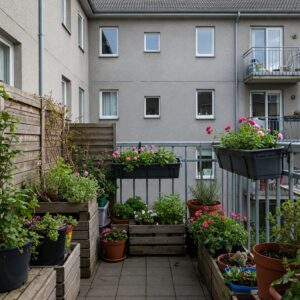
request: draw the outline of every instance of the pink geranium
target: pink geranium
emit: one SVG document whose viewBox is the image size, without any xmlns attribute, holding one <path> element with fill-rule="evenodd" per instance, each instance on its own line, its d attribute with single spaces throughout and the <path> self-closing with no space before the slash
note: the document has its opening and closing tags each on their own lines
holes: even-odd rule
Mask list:
<svg viewBox="0 0 300 300">
<path fill-rule="evenodd" d="M 213 130 L 212 126 L 207 126 L 206 129 L 207 134 L 211 135 L 210 134 L 214 131 Z"/>
<path fill-rule="evenodd" d="M 249 121 L 248 119 L 248 123 L 253 126 L 256 124 L 254 120 L 250 119 Z"/>
<path fill-rule="evenodd" d="M 278 133 L 277 137 L 279 141 L 280 140 L 283 140 L 283 134 L 282 133 Z"/>
<path fill-rule="evenodd" d="M 202 214 L 202 210 L 199 210 L 195 212 L 195 215 L 198 219 Z"/>
<path fill-rule="evenodd" d="M 241 123 L 245 122 L 247 119 L 248 118 L 243 117 L 241 118 L 239 118 L 238 122 Z"/>
<path fill-rule="evenodd" d="M 232 129 L 233 128 L 229 125 L 227 125 L 224 130 L 227 132 L 231 131 Z"/>
<path fill-rule="evenodd" d="M 124 158 L 127 160 L 125 161 L 131 161 L 131 158 L 129 157 Z"/>
<path fill-rule="evenodd" d="M 258 124 L 254 124 L 253 127 L 258 130 L 261 130 L 261 126 Z"/>
<path fill-rule="evenodd" d="M 258 135 L 262 137 L 263 135 L 264 137 L 264 132 L 260 130 L 260 131 L 257 132 Z"/>
<path fill-rule="evenodd" d="M 208 222 L 206 221 L 205 220 L 202 224 L 202 225 L 204 228 L 208 228 L 209 226 Z"/>
</svg>

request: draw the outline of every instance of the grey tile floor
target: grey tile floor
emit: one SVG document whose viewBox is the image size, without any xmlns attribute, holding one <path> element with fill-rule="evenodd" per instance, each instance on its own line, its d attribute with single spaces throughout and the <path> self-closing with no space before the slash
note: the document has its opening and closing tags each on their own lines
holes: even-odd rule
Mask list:
<svg viewBox="0 0 300 300">
<path fill-rule="evenodd" d="M 81 290 L 77 300 L 97 300 L 95 299 L 117 300 L 197 300 L 211 299 L 207 290 L 199 278 L 196 263 L 189 256 L 184 257 L 129 257 L 123 262 L 113 264 L 102 262 L 99 263 L 93 276 L 89 279 L 81 279 Z"/>
</svg>

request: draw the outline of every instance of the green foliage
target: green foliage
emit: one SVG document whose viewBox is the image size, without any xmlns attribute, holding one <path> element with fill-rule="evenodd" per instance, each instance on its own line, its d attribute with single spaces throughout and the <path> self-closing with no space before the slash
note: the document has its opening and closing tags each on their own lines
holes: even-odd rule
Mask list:
<svg viewBox="0 0 300 300">
<path fill-rule="evenodd" d="M 243 245 L 246 241 L 247 237 L 247 233 L 241 221 L 238 221 L 231 218 L 225 216 L 220 212 L 214 215 L 209 214 L 205 210 L 204 212 L 198 211 L 196 214 L 196 219 L 191 221 L 188 228 L 192 236 L 198 244 L 203 246 L 214 256 L 220 251 L 224 251 L 224 248 L 227 252 L 231 252 L 233 247 L 236 246 L 238 247 Z"/>
<path fill-rule="evenodd" d="M 113 227 L 112 229 L 108 228 L 105 228 L 102 233 L 101 238 L 101 239 L 104 243 L 110 241 L 118 241 L 123 240 L 128 238 L 127 232 L 124 230 L 119 230 Z"/>
<path fill-rule="evenodd" d="M 123 165 L 125 171 L 129 172 L 133 171 L 136 167 L 141 166 L 149 166 L 153 164 L 159 164 L 160 166 L 164 166 L 170 163 L 174 163 L 177 161 L 175 155 L 172 151 L 168 151 L 161 147 L 156 150 L 155 146 L 148 147 L 146 145 L 144 149 L 142 146 L 139 150 L 135 147 L 129 148 L 125 150 L 121 153 L 119 151 L 115 151 L 112 155 L 113 161 L 115 163 L 119 163 Z"/>
<path fill-rule="evenodd" d="M 274 241 L 281 243 L 300 245 L 300 198 L 298 198 L 294 203 L 290 200 L 284 202 L 281 207 L 276 209 L 276 215 L 269 214 L 270 221 L 272 234 L 277 239 Z M 279 225 L 276 220 L 276 216 L 280 217 L 282 221 Z"/>
<path fill-rule="evenodd" d="M 257 282 L 256 271 L 245 270 L 245 269 L 234 266 L 235 267 L 230 268 L 227 272 L 223 273 L 224 279 L 227 284 L 231 284 L 230 283 L 239 285 L 248 286 L 253 286 L 253 287 L 257 286 Z"/>
<path fill-rule="evenodd" d="M 185 206 L 182 201 L 179 195 L 180 194 L 171 195 L 173 194 L 165 195 L 161 194 L 159 198 L 155 200 L 154 207 L 155 210 L 157 214 L 157 218 L 160 224 L 182 224 L 183 222 L 183 218 L 185 211 Z"/>
<path fill-rule="evenodd" d="M 128 198 L 126 202 L 125 203 L 130 206 L 133 212 L 140 212 L 144 210 L 147 210 L 147 206 L 143 201 L 142 203 L 142 198 L 139 196 L 135 196 L 137 197 Z"/>
<path fill-rule="evenodd" d="M 148 210 L 147 207 L 145 210 L 137 211 L 134 214 L 134 219 L 137 224 L 141 224 L 148 225 L 154 224 L 154 217 L 157 215 L 152 210 Z"/>
<path fill-rule="evenodd" d="M 212 180 L 207 183 L 203 180 L 199 180 L 196 185 L 195 187 L 189 186 L 189 189 L 192 194 L 193 198 L 195 199 L 197 203 L 194 203 L 198 205 L 203 205 L 216 204 L 219 199 L 220 194 L 219 191 L 219 186 L 216 180 Z"/>
<path fill-rule="evenodd" d="M 113 207 L 112 212 L 113 216 L 118 219 L 127 220 L 131 218 L 132 215 L 133 217 L 133 211 L 131 207 L 129 205 L 120 203 L 116 203 Z"/>
</svg>

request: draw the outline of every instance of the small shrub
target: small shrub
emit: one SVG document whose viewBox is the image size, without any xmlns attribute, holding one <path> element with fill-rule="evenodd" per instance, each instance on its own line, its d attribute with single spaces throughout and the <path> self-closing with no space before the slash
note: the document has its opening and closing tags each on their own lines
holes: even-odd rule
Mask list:
<svg viewBox="0 0 300 300">
<path fill-rule="evenodd" d="M 154 224 L 154 218 L 156 215 L 156 213 L 155 213 L 151 210 L 146 209 L 146 210 L 139 211 L 134 213 L 134 220 L 135 220 L 137 224 L 141 224 L 148 225 Z"/>
<path fill-rule="evenodd" d="M 118 219 L 126 220 L 130 219 L 133 214 L 133 210 L 132 209 L 129 205 L 120 203 L 116 203 L 113 207 L 112 212 L 114 217 Z"/>
<path fill-rule="evenodd" d="M 135 196 L 137 197 L 128 198 L 126 202 L 125 203 L 131 207 L 134 213 L 135 212 L 139 212 L 147 210 L 147 206 L 143 201 L 142 203 L 142 198 L 139 196 Z"/>
</svg>

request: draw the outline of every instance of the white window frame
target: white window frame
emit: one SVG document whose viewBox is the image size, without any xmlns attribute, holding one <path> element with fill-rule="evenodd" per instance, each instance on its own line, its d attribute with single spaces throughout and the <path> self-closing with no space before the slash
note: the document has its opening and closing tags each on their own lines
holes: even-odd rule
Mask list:
<svg viewBox="0 0 300 300">
<path fill-rule="evenodd" d="M 62 22 L 67 28 L 67 0 L 61 0 L 62 2 L 61 1 L 62 5 L 61 6 L 62 12 L 61 19 L 62 17 Z"/>
<path fill-rule="evenodd" d="M 196 92 L 196 119 L 203 119 L 201 120 L 210 119 L 215 119 L 215 90 L 211 89 L 197 89 Z M 212 115 L 199 115 L 198 112 L 198 92 L 211 92 L 212 94 Z"/>
<path fill-rule="evenodd" d="M 160 32 L 145 32 L 144 35 L 144 52 L 149 53 L 159 53 L 160 51 Z M 158 36 L 158 50 L 147 50 L 147 42 L 146 38 L 147 34 L 157 34 Z"/>
<path fill-rule="evenodd" d="M 100 93 L 100 102 L 99 113 L 100 119 L 118 119 L 119 117 L 118 118 L 119 112 L 118 113 L 119 109 L 119 91 L 117 90 L 100 90 L 99 95 Z M 104 92 L 115 92 L 117 95 L 117 115 L 115 116 L 103 116 L 102 107 L 102 93 Z"/>
<path fill-rule="evenodd" d="M 67 79 L 66 81 L 63 77 L 61 82 L 62 84 L 62 88 L 64 85 L 64 91 L 62 93 L 62 97 L 61 101 L 62 99 L 61 103 L 62 105 L 67 106 L 67 100 L 68 100 L 67 98 L 68 94 L 67 90 L 68 88 L 68 84 Z M 63 88 L 62 89 L 63 91 Z"/>
<path fill-rule="evenodd" d="M 85 119 L 85 101 L 84 103 L 85 97 L 85 93 L 84 89 L 83 89 L 79 87 L 79 97 L 78 101 L 79 105 L 79 123 L 84 123 Z"/>
<path fill-rule="evenodd" d="M 196 27 L 196 57 L 215 57 L 215 27 L 211 26 L 200 26 Z M 212 29 L 212 35 L 213 33 L 212 42 L 212 53 L 203 54 L 199 53 L 198 52 L 198 31 L 205 28 Z"/>
<path fill-rule="evenodd" d="M 79 12 L 78 15 L 78 23 L 81 19 L 80 24 L 78 24 L 78 45 L 80 49 L 84 50 L 84 18 Z M 81 30 L 81 40 L 80 37 L 80 32 Z M 79 30 L 80 27 L 80 31 Z"/>
<path fill-rule="evenodd" d="M 161 112 L 160 102 L 161 102 L 160 100 L 160 96 L 145 96 L 144 99 L 144 118 L 151 119 L 156 119 L 160 118 Z M 148 98 L 158 98 L 159 110 L 159 114 L 157 115 L 147 115 L 146 112 L 146 103 Z"/>
<path fill-rule="evenodd" d="M 195 167 L 196 175 L 196 180 L 202 180 L 200 179 L 209 180 L 214 180 L 215 178 L 215 163 L 214 158 L 215 160 L 215 154 L 213 150 L 214 149 L 202 148 L 200 149 L 196 149 L 196 169 Z M 200 151 L 202 151 L 203 150 L 211 150 L 212 156 L 212 174 L 211 176 L 207 175 L 202 175 L 202 178 L 201 176 L 201 172 L 199 176 L 198 167 L 198 156 Z"/>
<path fill-rule="evenodd" d="M 99 31 L 100 37 L 100 49 L 99 53 L 100 57 L 118 57 L 119 55 L 119 27 L 115 26 L 108 27 L 104 26 L 102 28 L 101 26 Z M 104 29 L 116 29 L 117 49 L 117 53 L 115 54 L 108 54 L 102 53 L 102 30 Z"/>
<path fill-rule="evenodd" d="M 9 83 L 8 83 L 9 85 L 14 86 L 14 45 L 12 43 L 0 36 L 0 41 L 4 44 L 9 47 Z"/>
</svg>

